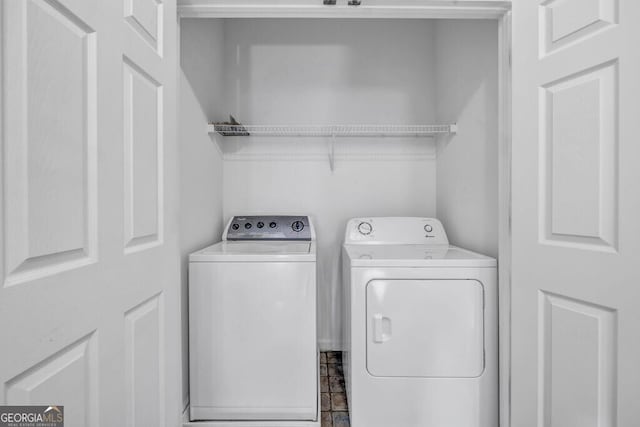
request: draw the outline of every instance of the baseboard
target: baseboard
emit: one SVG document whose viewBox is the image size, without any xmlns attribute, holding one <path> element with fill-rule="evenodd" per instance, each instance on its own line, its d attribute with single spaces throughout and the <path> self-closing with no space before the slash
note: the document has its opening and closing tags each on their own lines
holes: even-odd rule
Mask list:
<svg viewBox="0 0 640 427">
<path fill-rule="evenodd" d="M 327 339 L 318 339 L 318 345 L 320 352 L 333 351 L 344 351 L 345 347 L 344 343 L 342 341 Z"/>
</svg>

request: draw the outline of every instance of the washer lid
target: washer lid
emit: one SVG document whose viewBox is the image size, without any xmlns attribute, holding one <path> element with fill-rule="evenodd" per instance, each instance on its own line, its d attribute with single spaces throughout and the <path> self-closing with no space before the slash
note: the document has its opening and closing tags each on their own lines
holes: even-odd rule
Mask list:
<svg viewBox="0 0 640 427">
<path fill-rule="evenodd" d="M 285 241 L 222 241 L 191 254 L 190 253 L 189 262 L 286 262 L 315 261 L 316 257 L 316 253 L 315 242 Z"/>
<path fill-rule="evenodd" d="M 496 267 L 496 259 L 453 246 L 445 245 L 374 245 L 353 244 L 344 246 L 344 250 L 349 257 L 351 267 Z"/>
</svg>

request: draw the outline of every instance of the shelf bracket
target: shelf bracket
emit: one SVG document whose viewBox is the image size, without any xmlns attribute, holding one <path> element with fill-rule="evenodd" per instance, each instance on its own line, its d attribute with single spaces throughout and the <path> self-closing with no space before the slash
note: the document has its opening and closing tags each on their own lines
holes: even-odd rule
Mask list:
<svg viewBox="0 0 640 427">
<path fill-rule="evenodd" d="M 335 166 L 335 153 L 334 149 L 336 136 L 337 135 L 333 134 L 329 142 L 328 153 L 329 164 L 331 172 L 334 172 Z"/>
</svg>

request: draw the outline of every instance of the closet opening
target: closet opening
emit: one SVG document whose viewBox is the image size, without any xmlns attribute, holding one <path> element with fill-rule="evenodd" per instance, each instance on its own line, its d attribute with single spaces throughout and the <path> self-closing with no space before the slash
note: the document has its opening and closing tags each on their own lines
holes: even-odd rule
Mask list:
<svg viewBox="0 0 640 427">
<path fill-rule="evenodd" d="M 341 247 L 347 220 L 363 216 L 416 216 L 440 218 L 452 243 L 499 259 L 501 391 L 507 392 L 509 299 L 510 135 L 509 15 L 497 19 L 432 19 L 208 18 L 181 18 L 180 25 L 181 98 L 190 109 L 180 111 L 185 124 L 198 117 L 200 138 L 206 138 L 215 149 L 217 173 L 211 186 L 219 193 L 220 224 L 235 214 L 305 213 L 313 216 L 317 232 L 318 258 L 318 332 L 320 351 L 341 351 L 344 345 L 341 329 L 343 319 Z M 502 418 L 506 417 L 507 405 L 503 399 Z"/>
</svg>

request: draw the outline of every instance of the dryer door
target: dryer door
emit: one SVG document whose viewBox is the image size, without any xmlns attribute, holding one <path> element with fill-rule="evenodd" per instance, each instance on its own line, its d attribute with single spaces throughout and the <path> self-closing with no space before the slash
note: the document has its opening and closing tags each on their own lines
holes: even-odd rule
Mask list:
<svg viewBox="0 0 640 427">
<path fill-rule="evenodd" d="M 372 280 L 367 285 L 367 370 L 372 376 L 389 377 L 479 377 L 484 369 L 484 357 L 483 286 L 478 280 Z"/>
</svg>

